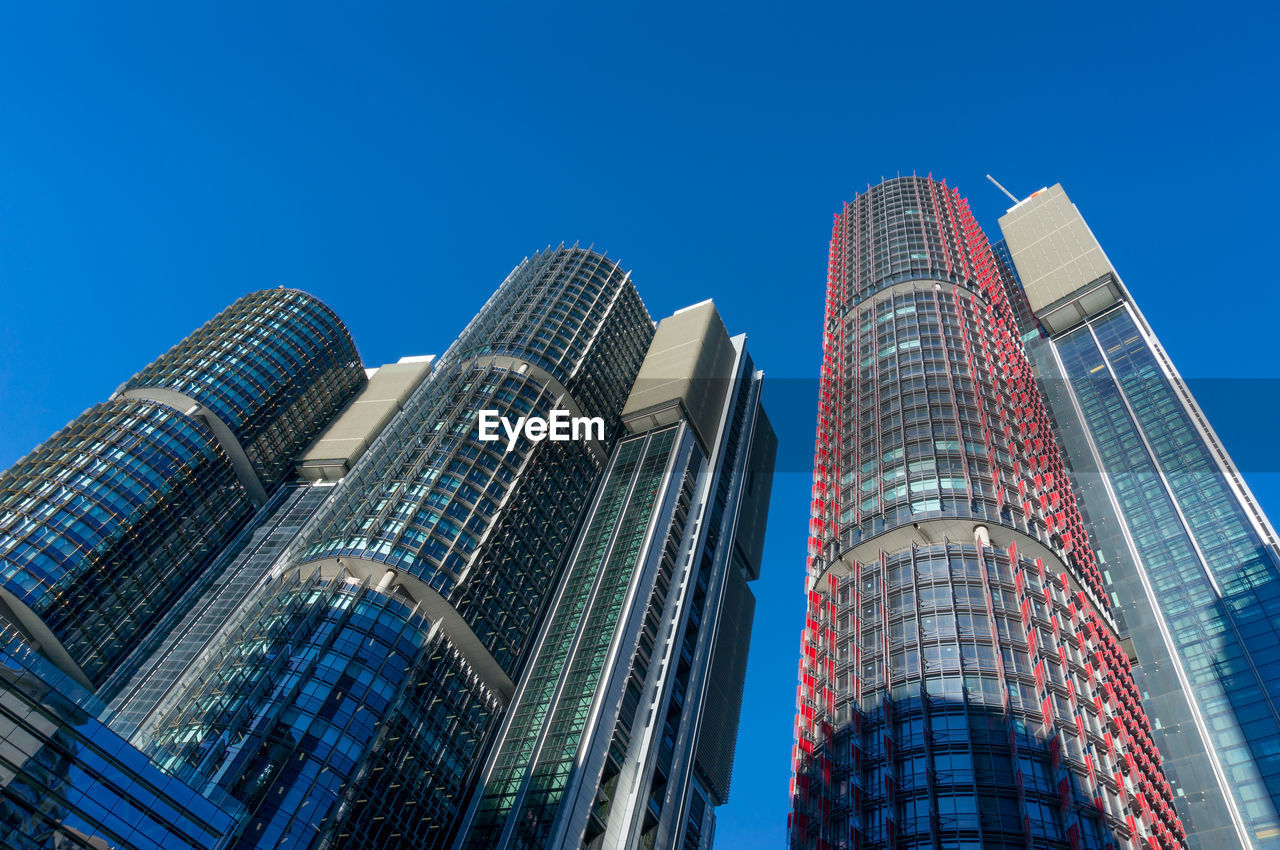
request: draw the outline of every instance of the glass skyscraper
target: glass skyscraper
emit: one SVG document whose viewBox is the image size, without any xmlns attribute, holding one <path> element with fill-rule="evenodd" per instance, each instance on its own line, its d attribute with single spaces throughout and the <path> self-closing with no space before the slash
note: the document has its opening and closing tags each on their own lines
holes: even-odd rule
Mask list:
<svg viewBox="0 0 1280 850">
<path fill-rule="evenodd" d="M 713 358 L 690 363 L 649 350 L 656 330 L 627 273 L 598 252 L 561 246 L 523 260 L 441 358 L 412 357 L 366 372 L 338 317 L 311 296 L 284 289 L 246 295 L 0 477 L 0 837 L 20 847 L 449 847 L 458 841 L 469 802 L 481 799 L 488 754 L 520 694 L 532 659 L 545 657 L 549 630 L 579 626 L 561 600 L 591 588 L 587 636 L 619 656 L 607 676 L 558 697 L 556 717 L 608 696 L 616 715 L 561 736 L 565 753 L 589 738 L 596 776 L 556 773 L 576 795 L 616 780 L 617 765 L 631 768 L 629 815 L 609 823 L 632 846 L 653 846 L 655 799 L 661 829 L 691 836 L 689 847 L 710 846 L 713 806 L 725 801 L 753 604 L 745 583 L 758 574 L 774 441 L 759 401 L 761 375 L 707 304 L 677 315 L 702 320 L 675 347 L 711 334 Z M 477 430 L 482 409 L 512 420 L 563 413 L 600 422 L 581 439 L 488 441 Z M 615 587 L 606 593 L 579 555 L 591 534 L 605 535 Z M 628 504 L 622 527 L 587 511 L 621 486 Z M 598 808 L 562 806 L 579 842 L 590 841 Z M 658 626 L 681 629 L 678 653 L 650 666 Z M 635 717 L 634 687 L 663 706 L 662 722 Z M 537 805 L 550 824 L 560 792 L 548 787 Z M 615 728 L 635 731 L 633 751 L 614 752 Z M 573 670 L 597 657 L 583 644 L 573 657 Z"/>
<path fill-rule="evenodd" d="M 754 600 L 746 583 L 757 578 L 776 441 L 759 400 L 763 374 L 755 370 L 741 336 L 730 339 L 713 305 L 704 302 L 662 320 L 623 412 L 627 434 L 616 447 L 525 677 L 515 696 L 467 820 L 464 848 L 710 848 L 714 833 L 713 808 L 727 800 Z"/>
<path fill-rule="evenodd" d="M 803 635 L 797 708 L 792 848 L 1182 847 L 1185 838 L 1099 569 L 992 250 L 959 194 L 941 182 L 915 176 L 892 179 L 855 198 L 835 219 L 830 249 L 811 523 L 808 615 Z"/>
<path fill-rule="evenodd" d="M 166 773 L 112 730 L 110 700 L 176 620 L 191 609 L 219 561 L 219 553 L 238 536 L 279 480 L 291 453 L 311 442 L 366 381 L 353 342 L 338 318 L 316 298 L 279 288 L 242 297 L 130 381 L 108 401 L 94 406 L 0 476 L 0 803 L 0 833 L 8 847 L 210 847 L 222 845 L 245 813 L 242 806 L 216 788 L 193 789 L 204 782 L 193 770 Z"/>
<path fill-rule="evenodd" d="M 1280 846 L 1280 628 L 1274 614 L 1280 607 L 1280 558 L 1275 533 L 1107 257 L 1061 186 L 1054 185 L 1017 204 L 1001 219 L 1010 288 L 1027 306 L 1019 325 L 1053 413 L 1081 501 L 1090 519 L 1121 633 L 1136 659 L 1135 676 L 1149 714 L 1158 721 L 1154 734 L 1194 848 Z"/>
<path fill-rule="evenodd" d="M 99 687 L 123 662 L 266 497 L 293 452 L 308 444 L 366 380 L 352 341 L 337 317 L 316 299 L 294 290 L 276 289 L 244 296 L 132 379 L 111 400 L 91 408 L 0 476 L 0 612 L 64 671 L 85 686 Z"/>
<path fill-rule="evenodd" d="M 653 333 L 652 323 L 628 277 L 615 263 L 594 252 L 574 248 L 545 251 L 518 266 L 473 320 L 304 530 L 280 565 L 275 585 L 255 613 L 238 626 L 185 700 L 159 721 L 152 745 L 165 751 L 161 765 L 189 765 L 244 803 L 251 813 L 239 846 L 306 847 L 329 841 L 346 847 L 447 846 L 493 725 L 507 706 L 580 518 L 616 436 L 622 406 Z M 605 419 L 607 441 L 520 442 L 511 450 L 478 437 L 478 413 L 485 408 L 509 417 L 550 414 L 556 408 Z"/>
</svg>

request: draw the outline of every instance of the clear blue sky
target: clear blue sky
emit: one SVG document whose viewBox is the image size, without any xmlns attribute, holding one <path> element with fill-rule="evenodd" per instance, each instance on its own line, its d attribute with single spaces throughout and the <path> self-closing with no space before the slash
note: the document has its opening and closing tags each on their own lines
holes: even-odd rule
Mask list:
<svg viewBox="0 0 1280 850">
<path fill-rule="evenodd" d="M 961 188 L 990 234 L 1008 203 L 982 176 L 990 171 L 1020 197 L 1059 180 L 1077 203 L 1185 376 L 1280 379 L 1273 353 L 1277 335 L 1277 20 L 1267 6 L 1153 4 L 1145 12 L 1114 1 L 1102 4 L 840 3 L 827 8 L 606 3 L 588 5 L 412 4 L 8 4 L 0 14 L 0 469 L 8 465 L 243 292 L 283 284 L 318 294 L 348 323 L 368 364 L 442 350 L 518 260 L 551 242 L 590 242 L 625 262 L 653 316 L 714 296 L 732 333 L 746 331 L 757 363 L 775 378 L 805 380 L 817 374 L 826 255 L 832 215 L 859 189 L 900 172 L 932 173 Z M 782 469 L 775 491 L 731 805 L 720 811 L 719 848 L 781 848 L 785 825 L 814 415 L 812 397 L 784 390 L 770 407 L 782 440 Z M 1271 447 L 1280 381 L 1207 385 L 1202 402 L 1274 518 L 1280 518 L 1280 466 Z"/>
</svg>

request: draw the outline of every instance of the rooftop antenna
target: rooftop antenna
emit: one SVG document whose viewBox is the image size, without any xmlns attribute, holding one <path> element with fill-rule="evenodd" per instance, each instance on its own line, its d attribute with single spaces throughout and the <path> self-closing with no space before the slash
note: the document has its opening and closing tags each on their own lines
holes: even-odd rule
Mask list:
<svg viewBox="0 0 1280 850">
<path fill-rule="evenodd" d="M 1015 205 L 1021 202 L 991 175 L 987 173 L 986 177 L 992 183 L 1012 201 Z"/>
</svg>

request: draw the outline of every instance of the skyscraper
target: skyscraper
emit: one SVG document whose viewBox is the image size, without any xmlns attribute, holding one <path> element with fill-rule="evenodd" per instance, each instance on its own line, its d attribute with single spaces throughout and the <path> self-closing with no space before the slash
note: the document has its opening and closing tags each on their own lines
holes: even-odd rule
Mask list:
<svg viewBox="0 0 1280 850">
<path fill-rule="evenodd" d="M 149 659 L 150 649 L 189 613 L 217 579 L 220 556 L 279 485 L 292 453 L 306 446 L 366 381 L 352 341 L 343 324 L 324 304 L 304 293 L 279 288 L 244 296 L 122 387 L 110 400 L 91 408 L 0 476 L 0 843 L 25 850 L 71 847 L 205 848 L 223 843 L 246 813 L 232 797 L 206 784 L 194 770 L 163 772 L 110 727 L 112 713 L 105 703 Z"/>
<path fill-rule="evenodd" d="M 276 485 L 294 453 L 307 445 L 366 380 L 351 338 L 334 313 L 311 295 L 281 288 L 244 296 L 125 384 L 108 402 L 94 406 L 0 476 L 0 614 L 77 682 L 97 689 L 126 659 Z"/>
<path fill-rule="evenodd" d="M 629 278 L 615 263 L 592 251 L 573 249 L 548 250 L 520 264 L 471 322 L 278 564 L 276 585 L 229 638 L 187 698 L 157 723 L 152 745 L 166 752 L 162 766 L 191 765 L 251 810 L 238 846 L 309 847 L 326 840 L 348 847 L 447 846 L 491 732 L 510 698 L 583 510 L 612 447 L 621 410 L 654 328 Z M 605 419 L 607 440 L 519 442 L 510 450 L 479 438 L 478 415 L 487 408 L 509 418 L 550 415 L 554 408 Z"/>
<path fill-rule="evenodd" d="M 1135 675 L 1149 716 L 1158 721 L 1154 734 L 1194 848 L 1267 847 L 1280 842 L 1280 632 L 1274 616 L 1280 601 L 1280 557 L 1275 533 L 1187 387 L 1089 228 L 1059 184 L 1017 203 L 1001 220 L 1011 289 L 1027 305 L 1018 320 L 1057 427 L 1079 497 L 1089 517 L 1122 635 L 1136 657 Z"/>
<path fill-rule="evenodd" d="M 521 262 L 441 358 L 413 357 L 365 373 L 338 318 L 312 297 L 283 289 L 242 298 L 0 478 L 0 544 L 6 605 L 0 614 L 0 836 L 25 850 L 55 846 L 446 847 L 454 843 L 496 733 L 519 693 L 532 658 L 545 658 L 552 630 L 580 624 L 564 602 L 585 587 L 593 593 L 581 637 L 615 652 L 615 664 L 595 687 L 572 676 L 577 692 L 557 694 L 556 716 L 606 698 L 616 716 L 596 715 L 582 732 L 599 774 L 569 774 L 569 790 L 591 800 L 625 768 L 629 813 L 608 823 L 633 846 L 656 827 L 647 813 L 666 808 L 658 826 L 709 846 L 712 807 L 725 799 L 752 609 L 747 582 L 758 574 L 774 439 L 759 402 L 760 380 L 739 336 L 731 341 L 709 303 L 668 319 L 664 348 L 649 351 L 656 330 L 627 274 L 603 255 L 576 247 L 549 249 Z M 517 438 L 485 439 L 480 413 L 509 423 L 570 417 L 589 426 L 568 440 L 542 439 L 532 424 Z M 605 536 L 614 590 L 605 595 L 584 558 L 593 534 Z M 557 847 L 588 839 L 598 806 L 563 806 L 574 825 Z M 587 511 L 620 487 L 628 508 L 620 518 Z M 633 687 L 664 708 L 660 719 L 636 717 Z M 597 660 L 584 643 L 575 643 L 572 670 Z M 663 642 L 658 628 L 681 630 L 678 650 Z M 556 791 L 548 788 L 539 811 L 554 816 Z M 691 347 L 715 356 L 681 359 Z M 631 750 L 613 750 L 629 730 Z"/>
<path fill-rule="evenodd" d="M 334 486 L 402 410 L 403 406 L 430 373 L 433 357 L 409 357 L 371 370 L 368 382 L 298 458 L 295 476 L 282 483 L 241 531 L 191 585 L 186 595 L 196 601 L 178 606 L 139 651 L 140 664 L 123 666 L 103 687 L 110 695 L 110 728 L 144 749 L 151 743 L 157 722 L 176 704 L 185 700 L 187 692 L 202 675 L 207 660 L 221 650 L 219 638 L 251 613 L 259 599 L 261 586 L 277 559 L 293 542 L 302 528 L 334 492 Z"/>
<path fill-rule="evenodd" d="M 681 310 L 661 322 L 622 414 L 627 434 L 617 446 L 524 679 L 515 696 L 468 817 L 464 848 L 710 848 L 714 832 L 713 808 L 727 800 L 754 599 L 746 583 L 758 577 L 776 440 L 759 401 L 763 374 L 755 370 L 741 336 L 731 339 L 710 302 Z"/>
<path fill-rule="evenodd" d="M 797 706 L 794 803 L 790 829 L 792 847 L 1180 847 L 1184 838 L 1093 553 L 991 249 L 959 193 L 929 178 L 907 177 L 887 181 L 859 196 L 836 217 L 830 251 L 814 479 L 809 569 L 809 611 L 803 635 Z"/>
</svg>

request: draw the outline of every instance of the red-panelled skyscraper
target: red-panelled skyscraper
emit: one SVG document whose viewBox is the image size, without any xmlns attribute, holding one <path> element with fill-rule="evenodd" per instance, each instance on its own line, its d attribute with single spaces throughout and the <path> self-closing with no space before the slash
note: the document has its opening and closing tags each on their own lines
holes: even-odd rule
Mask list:
<svg viewBox="0 0 1280 850">
<path fill-rule="evenodd" d="M 1185 839 L 1083 524 L 988 241 L 959 194 L 939 181 L 913 176 L 889 180 L 854 199 L 835 219 L 830 251 L 808 568 L 808 613 L 802 640 L 790 837 L 792 848 L 1177 848 Z"/>
</svg>

